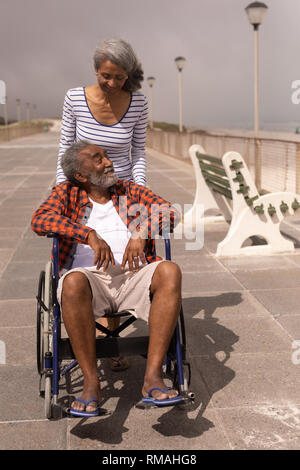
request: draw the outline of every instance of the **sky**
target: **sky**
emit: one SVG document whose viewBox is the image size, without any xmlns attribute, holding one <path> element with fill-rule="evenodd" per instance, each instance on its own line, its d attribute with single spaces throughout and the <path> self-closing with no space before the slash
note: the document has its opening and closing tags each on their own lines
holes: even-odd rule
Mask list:
<svg viewBox="0 0 300 470">
<path fill-rule="evenodd" d="M 0 0 L 0 80 L 5 80 L 7 93 L 7 106 L 9 119 L 17 119 L 16 99 L 20 97 L 22 105 L 22 119 L 26 117 L 25 102 L 36 104 L 36 117 L 61 118 L 64 95 L 69 88 L 96 84 L 92 58 L 96 44 L 110 37 L 121 37 L 131 44 L 143 66 L 145 78 L 153 75 L 156 79 L 153 89 L 153 120 L 178 123 L 178 74 L 174 59 L 178 56 L 184 56 L 186 60 L 182 76 L 183 84 L 183 125 L 204 128 L 253 128 L 253 83 L 254 79 L 253 54 L 253 28 L 249 23 L 244 9 L 251 1 L 245 0 L 84 0 Z M 265 0 L 268 10 L 259 32 L 259 62 L 260 128 L 279 130 L 293 130 L 293 126 L 300 125 L 300 104 L 292 103 L 292 83 L 300 78 L 300 0 Z M 145 79 L 141 92 L 149 96 L 149 87 Z"/>
</svg>

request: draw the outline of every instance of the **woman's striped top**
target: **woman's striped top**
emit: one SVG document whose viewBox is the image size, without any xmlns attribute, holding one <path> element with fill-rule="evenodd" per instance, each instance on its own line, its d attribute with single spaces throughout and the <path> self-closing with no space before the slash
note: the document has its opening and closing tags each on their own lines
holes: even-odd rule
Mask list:
<svg viewBox="0 0 300 470">
<path fill-rule="evenodd" d="M 146 185 L 146 167 L 145 152 L 146 130 L 148 114 L 147 98 L 142 94 L 135 92 L 131 93 L 131 100 L 127 111 L 118 123 L 111 125 L 105 125 L 96 120 L 92 114 L 88 105 L 84 87 L 79 87 L 68 90 L 65 97 L 63 110 L 61 134 L 58 159 L 56 184 L 59 184 L 67 179 L 66 178 L 60 164 L 61 158 L 65 151 L 76 141 L 86 140 L 91 143 L 99 146 L 107 151 L 107 154 L 113 163 L 115 171 L 120 179 L 125 179 L 133 181 L 138 184 L 142 185 Z"/>
</svg>

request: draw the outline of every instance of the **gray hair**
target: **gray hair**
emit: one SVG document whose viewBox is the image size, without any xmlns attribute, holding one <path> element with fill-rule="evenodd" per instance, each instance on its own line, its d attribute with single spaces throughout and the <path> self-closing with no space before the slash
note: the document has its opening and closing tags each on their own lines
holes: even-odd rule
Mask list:
<svg viewBox="0 0 300 470">
<path fill-rule="evenodd" d="M 78 142 L 73 143 L 65 152 L 62 157 L 61 161 L 61 165 L 64 173 L 68 180 L 73 184 L 80 187 L 80 183 L 75 177 L 75 173 L 81 171 L 81 167 L 80 162 L 78 158 L 78 152 L 90 144 L 88 141 L 83 140 Z"/>
<path fill-rule="evenodd" d="M 127 72 L 128 78 L 123 87 L 124 90 L 131 92 L 136 91 L 141 88 L 141 83 L 144 78 L 144 74 L 141 65 L 134 52 L 130 44 L 123 40 L 118 38 L 113 38 L 106 40 L 99 44 L 96 49 L 93 58 L 96 72 L 99 68 L 102 62 L 107 60 Z"/>
</svg>

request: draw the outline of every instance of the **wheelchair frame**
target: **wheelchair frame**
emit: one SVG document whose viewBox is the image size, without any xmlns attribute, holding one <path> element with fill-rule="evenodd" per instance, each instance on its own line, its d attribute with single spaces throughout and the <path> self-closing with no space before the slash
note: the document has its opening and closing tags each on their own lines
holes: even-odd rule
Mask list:
<svg viewBox="0 0 300 470">
<path fill-rule="evenodd" d="M 46 419 L 59 418 L 68 413 L 68 409 L 59 404 L 58 400 L 59 392 L 59 383 L 61 376 L 65 376 L 67 392 L 70 384 L 70 372 L 78 364 L 73 352 L 69 338 L 61 338 L 61 314 L 59 305 L 56 298 L 56 294 L 59 278 L 58 260 L 59 246 L 59 241 L 56 235 L 49 232 L 48 237 L 53 239 L 53 260 L 46 264 L 45 271 L 41 271 L 38 285 L 37 304 L 37 367 L 40 378 L 39 391 L 45 400 L 44 408 Z M 189 389 L 191 374 L 190 365 L 186 360 L 186 342 L 183 312 L 181 307 L 180 317 L 171 340 L 165 360 L 164 369 L 164 374 L 172 380 L 173 387 L 177 389 L 183 398 L 182 403 L 176 407 L 184 407 L 193 401 L 194 395 Z M 147 357 L 148 340 L 150 336 L 130 337 L 120 337 L 118 334 L 137 319 L 128 312 L 119 312 L 109 316 L 118 317 L 130 316 L 113 331 L 109 330 L 96 322 L 96 328 L 105 333 L 107 337 L 96 337 L 96 358 L 106 358 L 110 357 L 139 355 Z M 165 260 L 171 260 L 171 250 L 169 237 L 164 237 L 165 247 Z M 72 360 L 67 366 L 61 368 L 62 360 Z M 139 403 L 137 407 L 147 408 L 150 406 Z"/>
</svg>

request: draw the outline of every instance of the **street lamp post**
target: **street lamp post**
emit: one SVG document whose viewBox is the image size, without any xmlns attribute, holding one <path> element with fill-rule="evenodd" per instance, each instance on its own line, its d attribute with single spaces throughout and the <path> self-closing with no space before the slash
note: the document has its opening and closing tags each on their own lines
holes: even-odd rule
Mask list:
<svg viewBox="0 0 300 470">
<path fill-rule="evenodd" d="M 153 129 L 153 91 L 152 89 L 155 82 L 155 77 L 148 77 L 147 80 L 150 90 L 149 97 L 149 114 L 150 128 Z"/>
<path fill-rule="evenodd" d="M 26 121 L 29 122 L 30 120 L 30 103 L 26 103 Z"/>
<path fill-rule="evenodd" d="M 245 10 L 247 14 L 249 22 L 253 25 L 254 33 L 254 127 L 255 149 L 255 179 L 257 187 L 261 190 L 261 155 L 259 137 L 259 79 L 258 81 L 259 73 L 259 56 L 258 35 L 259 27 L 262 23 L 268 7 L 264 3 L 260 2 L 253 2 L 246 7 Z"/>
<path fill-rule="evenodd" d="M 17 98 L 19 99 L 16 99 L 17 113 L 17 120 L 20 124 L 21 120 L 21 99 Z"/>
<path fill-rule="evenodd" d="M 186 59 L 180 56 L 174 59 L 178 70 L 178 90 L 179 110 L 179 131 L 181 132 L 183 131 L 182 102 L 182 72 L 184 64 Z"/>
<path fill-rule="evenodd" d="M 6 87 L 6 83 L 2 80 L 0 80 L 0 102 L 3 106 L 4 122 L 6 127 L 8 125 L 8 121 L 7 106 L 7 102 Z"/>
</svg>

